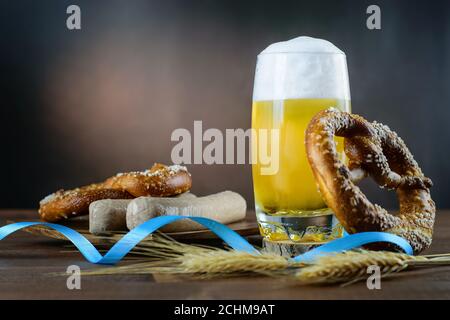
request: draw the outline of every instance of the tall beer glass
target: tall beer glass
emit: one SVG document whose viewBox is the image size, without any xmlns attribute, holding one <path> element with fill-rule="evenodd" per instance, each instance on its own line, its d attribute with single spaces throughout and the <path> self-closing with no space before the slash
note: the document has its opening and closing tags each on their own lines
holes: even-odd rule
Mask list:
<svg viewBox="0 0 450 320">
<path fill-rule="evenodd" d="M 332 107 L 345 111 L 350 111 L 350 94 L 346 58 L 344 53 L 328 41 L 306 37 L 299 37 L 288 41 L 272 44 L 258 55 L 253 93 L 252 126 L 255 137 L 252 141 L 254 160 L 252 165 L 256 213 L 261 233 L 266 239 L 274 241 L 281 240 L 300 242 L 322 242 L 341 236 L 342 230 L 335 220 L 332 211 L 328 209 L 319 192 L 307 159 L 304 141 L 306 128 L 310 120 L 317 112 Z M 261 159 L 260 154 L 263 149 L 278 152 L 278 159 L 272 155 L 272 160 L 278 160 L 277 170 L 263 170 L 267 163 Z M 343 158 L 343 140 L 336 138 L 337 148 Z M 262 139 L 264 130 L 270 132 L 264 136 L 272 139 Z M 273 130 L 277 135 L 269 135 Z"/>
</svg>

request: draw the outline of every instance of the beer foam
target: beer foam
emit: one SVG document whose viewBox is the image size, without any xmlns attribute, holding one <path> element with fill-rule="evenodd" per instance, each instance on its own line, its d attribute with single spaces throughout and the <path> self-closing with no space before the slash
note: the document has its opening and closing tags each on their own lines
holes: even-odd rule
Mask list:
<svg viewBox="0 0 450 320">
<path fill-rule="evenodd" d="M 258 55 L 253 95 L 253 101 L 277 100 L 301 98 L 328 98 L 350 100 L 350 94 L 345 53 L 339 49 L 329 41 L 302 36 L 286 41 L 275 43 L 269 46 Z"/>
</svg>

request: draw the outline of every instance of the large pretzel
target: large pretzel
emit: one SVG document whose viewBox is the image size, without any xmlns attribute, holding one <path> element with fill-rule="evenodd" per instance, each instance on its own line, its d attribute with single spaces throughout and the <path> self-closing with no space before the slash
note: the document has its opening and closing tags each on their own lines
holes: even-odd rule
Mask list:
<svg viewBox="0 0 450 320">
<path fill-rule="evenodd" d="M 381 231 L 393 233 L 407 239 L 417 254 L 431 245 L 435 211 L 435 205 L 430 196 L 431 179 L 425 177 L 417 163 L 401 138 L 386 126 L 376 122 L 370 123 L 360 116 L 343 112 L 331 108 L 320 112 L 312 119 L 307 128 L 305 140 L 308 159 L 321 193 L 328 206 L 333 210 L 336 216 L 347 232 L 352 233 L 368 231 Z M 395 189 L 400 205 L 399 213 L 391 214 L 381 207 L 370 202 L 355 183 L 369 174 L 380 186 L 390 189 Z M 341 161 L 334 142 L 334 136 L 345 137 L 345 153 L 349 161 L 348 167 Z M 387 245 L 379 244 L 377 248 L 385 249 Z"/>
<path fill-rule="evenodd" d="M 174 196 L 188 191 L 191 187 L 192 182 L 190 174 L 185 167 L 177 166 L 167 166 L 160 164 L 156 164 L 149 170 L 138 172 L 120 173 L 108 179 L 102 183 L 94 184 L 72 190 L 60 190 L 43 199 L 40 203 L 39 213 L 41 218 L 46 221 L 53 222 L 87 214 L 90 204 L 95 201 L 105 199 L 129 199 L 142 196 L 165 197 Z"/>
</svg>

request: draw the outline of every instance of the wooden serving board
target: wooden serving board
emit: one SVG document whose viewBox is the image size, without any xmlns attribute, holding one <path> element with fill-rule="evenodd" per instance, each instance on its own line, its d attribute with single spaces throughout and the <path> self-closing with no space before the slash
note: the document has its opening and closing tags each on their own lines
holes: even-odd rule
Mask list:
<svg viewBox="0 0 450 320">
<path fill-rule="evenodd" d="M 124 235 L 127 231 L 119 232 L 111 232 L 101 236 L 97 236 L 90 233 L 88 229 L 88 219 L 77 219 L 79 220 L 68 221 L 62 224 L 71 228 L 82 234 L 85 237 L 94 244 L 109 244 L 114 243 Z M 257 235 L 259 232 L 255 214 L 255 212 L 247 212 L 246 219 L 227 225 L 234 231 L 243 236 Z M 191 240 L 214 239 L 218 237 L 215 234 L 209 230 L 200 230 L 196 231 L 190 231 L 163 233 L 166 235 L 176 240 Z M 49 228 L 41 226 L 34 226 L 22 230 L 29 233 L 40 235 L 55 239 L 66 240 L 66 238 L 59 233 Z M 41 221 L 37 219 L 13 219 L 6 222 L 11 223 L 25 221 Z"/>
</svg>

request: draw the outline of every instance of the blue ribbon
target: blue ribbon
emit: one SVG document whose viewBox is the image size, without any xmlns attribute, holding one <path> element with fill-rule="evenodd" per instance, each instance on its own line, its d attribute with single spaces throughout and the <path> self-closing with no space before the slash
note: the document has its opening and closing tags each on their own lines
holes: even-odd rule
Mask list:
<svg viewBox="0 0 450 320">
<path fill-rule="evenodd" d="M 413 255 L 413 250 L 410 244 L 404 239 L 394 234 L 383 232 L 363 232 L 358 234 L 347 235 L 341 238 L 334 240 L 293 258 L 295 262 L 311 263 L 312 261 L 321 256 L 333 253 L 338 253 L 372 243 L 379 242 L 385 242 L 394 244 L 401 248 L 406 254 Z"/>
<path fill-rule="evenodd" d="M 250 243 L 234 231 L 225 225 L 211 219 L 200 217 L 168 216 L 161 216 L 148 220 L 127 233 L 103 256 L 85 237 L 76 231 L 66 226 L 51 223 L 37 222 L 20 222 L 7 225 L 0 228 L 0 240 L 21 229 L 33 226 L 44 226 L 49 227 L 59 232 L 74 244 L 83 256 L 90 262 L 96 264 L 116 264 L 136 246 L 140 242 L 145 238 L 163 226 L 179 220 L 188 218 L 202 225 L 214 233 L 233 249 L 253 254 L 261 254 Z M 407 253 L 411 255 L 413 251 L 409 243 L 401 237 L 389 233 L 379 232 L 365 232 L 346 236 L 327 243 L 316 248 L 308 252 L 295 257 L 292 261 L 299 262 L 310 263 L 316 258 L 323 255 L 344 251 L 359 247 L 366 244 L 377 242 L 386 242 L 395 244 Z"/>
</svg>

